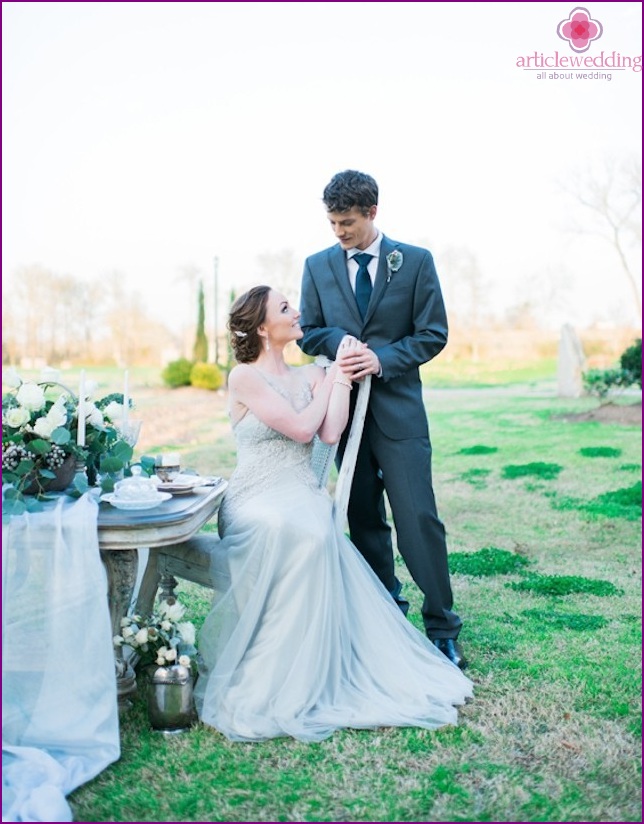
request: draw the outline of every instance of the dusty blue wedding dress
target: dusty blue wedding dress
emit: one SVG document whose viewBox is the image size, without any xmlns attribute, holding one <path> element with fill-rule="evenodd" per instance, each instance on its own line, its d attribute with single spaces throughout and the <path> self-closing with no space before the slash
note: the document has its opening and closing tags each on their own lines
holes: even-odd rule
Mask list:
<svg viewBox="0 0 644 824">
<path fill-rule="evenodd" d="M 216 589 L 212 609 L 203 626 L 198 645 L 206 665 L 194 688 L 199 717 L 234 741 L 254 741 L 287 735 L 302 741 L 320 741 L 339 728 L 374 728 L 384 726 L 416 726 L 430 729 L 457 722 L 456 708 L 471 694 L 471 682 L 418 631 L 405 618 L 363 558 L 333 521 L 331 496 L 319 487 L 311 466 L 311 444 L 300 444 L 267 427 L 249 412 L 234 427 L 239 459 L 218 517 L 220 535 L 211 560 Z M 297 410 L 311 401 L 310 387 L 304 386 L 289 399 Z"/>
</svg>

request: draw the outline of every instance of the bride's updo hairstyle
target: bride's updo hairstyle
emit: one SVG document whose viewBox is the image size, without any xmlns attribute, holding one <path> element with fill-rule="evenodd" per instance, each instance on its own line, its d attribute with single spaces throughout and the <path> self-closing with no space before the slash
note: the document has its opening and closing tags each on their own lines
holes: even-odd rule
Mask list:
<svg viewBox="0 0 644 824">
<path fill-rule="evenodd" d="M 231 333 L 230 338 L 235 359 L 240 363 L 252 363 L 257 359 L 262 349 L 262 342 L 257 330 L 265 322 L 268 295 L 271 290 L 269 286 L 261 285 L 252 288 L 237 299 L 231 308 L 227 325 Z"/>
</svg>

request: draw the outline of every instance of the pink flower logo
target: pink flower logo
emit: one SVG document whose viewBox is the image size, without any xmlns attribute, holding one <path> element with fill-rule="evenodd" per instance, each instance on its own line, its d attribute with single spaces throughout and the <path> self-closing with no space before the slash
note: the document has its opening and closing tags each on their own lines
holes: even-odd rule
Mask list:
<svg viewBox="0 0 644 824">
<path fill-rule="evenodd" d="M 597 20 L 592 19 L 588 10 L 582 7 L 576 7 L 571 12 L 568 19 L 563 20 L 558 24 L 557 33 L 560 38 L 568 41 L 572 50 L 576 52 L 583 52 L 588 50 L 591 42 L 602 36 L 603 30 L 601 23 Z"/>
</svg>

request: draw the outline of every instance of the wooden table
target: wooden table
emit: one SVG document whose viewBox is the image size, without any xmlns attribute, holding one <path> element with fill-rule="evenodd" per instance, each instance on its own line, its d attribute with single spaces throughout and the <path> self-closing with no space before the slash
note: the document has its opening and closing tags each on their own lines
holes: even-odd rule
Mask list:
<svg viewBox="0 0 644 824">
<path fill-rule="evenodd" d="M 138 511 L 119 510 L 104 502 L 99 506 L 98 525 L 99 546 L 108 577 L 108 598 L 113 635 L 120 634 L 121 620 L 127 613 L 130 606 L 138 571 L 138 549 L 149 548 L 150 553 L 148 565 L 155 562 L 155 549 L 184 542 L 200 530 L 217 512 L 228 483 L 222 479 L 217 485 L 199 487 L 188 494 L 178 495 L 150 510 Z M 124 658 L 122 648 L 116 648 L 115 653 L 117 691 L 120 708 L 128 705 L 128 697 L 136 688 L 136 679 L 133 669 Z"/>
</svg>

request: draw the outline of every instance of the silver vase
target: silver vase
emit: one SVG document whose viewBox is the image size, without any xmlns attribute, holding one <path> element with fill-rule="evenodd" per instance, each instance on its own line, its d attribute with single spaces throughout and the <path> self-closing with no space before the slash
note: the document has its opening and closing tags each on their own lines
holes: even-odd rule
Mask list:
<svg viewBox="0 0 644 824">
<path fill-rule="evenodd" d="M 148 693 L 148 713 L 151 726 L 156 730 L 168 735 L 174 735 L 188 730 L 195 720 L 195 713 L 193 691 L 193 678 L 189 668 L 178 664 L 168 666 L 160 666 L 154 670 L 151 676 Z"/>
</svg>

